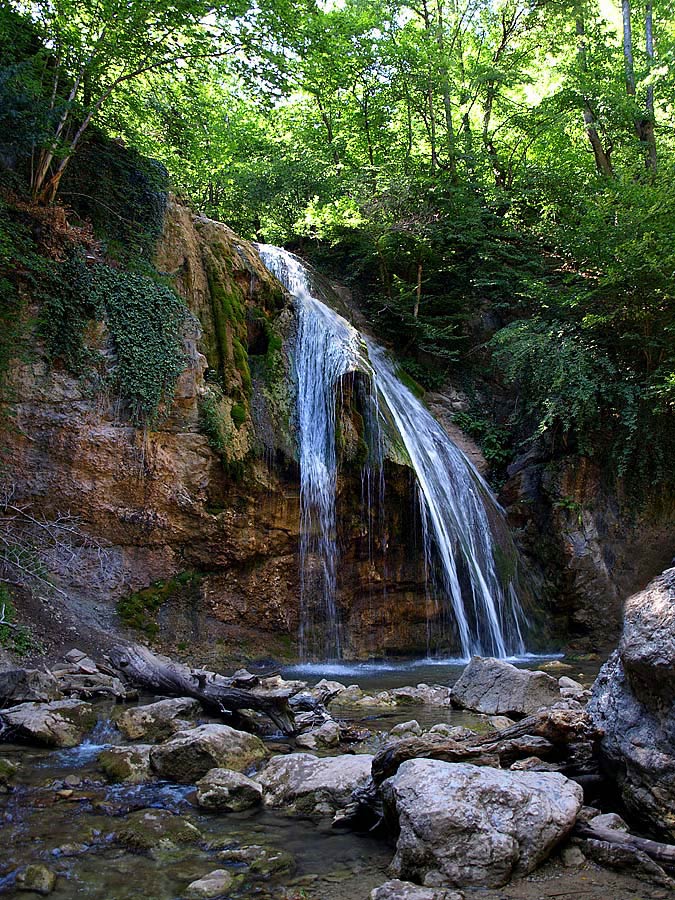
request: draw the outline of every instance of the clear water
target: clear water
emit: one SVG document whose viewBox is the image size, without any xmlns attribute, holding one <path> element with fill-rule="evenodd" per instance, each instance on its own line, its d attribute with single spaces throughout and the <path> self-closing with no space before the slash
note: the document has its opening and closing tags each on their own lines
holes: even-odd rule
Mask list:
<svg viewBox="0 0 675 900">
<path fill-rule="evenodd" d="M 485 481 L 414 394 L 401 382 L 384 349 L 362 334 L 315 296 L 309 272 L 298 258 L 278 247 L 258 245 L 264 263 L 295 297 L 298 325 L 293 355 L 297 390 L 298 445 L 301 476 L 301 622 L 299 639 L 301 659 L 341 659 L 343 640 L 337 593 L 339 551 L 336 535 L 337 509 L 336 396 L 347 373 L 362 372 L 369 384 L 365 420 L 370 455 L 362 473 L 364 505 L 372 506 L 375 483 L 381 500 L 385 490 L 382 435 L 385 428 L 394 428 L 407 454 L 416 477 L 423 532 L 423 547 L 428 594 L 436 612 L 429 620 L 429 646 L 456 649 L 461 660 L 476 654 L 507 658 L 525 654 L 523 633 L 527 623 L 518 599 L 515 580 L 517 555 L 504 524 L 503 514 Z M 495 539 L 495 530 L 503 536 L 501 547 Z M 511 575 L 500 574 L 498 561 Z"/>
</svg>

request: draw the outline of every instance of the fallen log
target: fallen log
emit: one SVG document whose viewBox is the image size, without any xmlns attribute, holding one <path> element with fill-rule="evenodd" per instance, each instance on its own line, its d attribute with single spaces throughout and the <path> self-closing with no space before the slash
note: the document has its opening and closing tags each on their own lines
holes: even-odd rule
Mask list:
<svg viewBox="0 0 675 900">
<path fill-rule="evenodd" d="M 232 680 L 212 672 L 201 669 L 197 670 L 157 655 L 140 645 L 117 645 L 109 651 L 110 662 L 126 681 L 135 687 L 152 693 L 166 696 L 189 697 L 197 699 L 206 711 L 239 721 L 238 713 L 242 710 L 251 710 L 263 713 L 285 734 L 290 735 L 295 732 L 294 714 L 289 705 L 289 698 L 300 689 L 301 683 L 290 681 L 288 687 L 280 686 L 268 691 L 258 686 L 254 689 L 244 689 L 232 686 Z"/>
<path fill-rule="evenodd" d="M 640 837 L 621 830 L 608 828 L 603 826 L 595 826 L 591 823 L 577 823 L 572 835 L 588 840 L 599 841 L 630 850 L 640 851 L 659 863 L 675 868 L 675 845 L 667 844 Z"/>
<path fill-rule="evenodd" d="M 374 758 L 372 766 L 372 776 L 376 785 L 395 774 L 401 764 L 409 759 L 420 758 L 435 759 L 450 762 L 462 762 L 486 766 L 508 767 L 518 759 L 534 756 L 545 758 L 565 758 L 571 749 L 582 743 L 592 743 L 598 739 L 600 734 L 586 714 L 578 711 L 550 709 L 536 713 L 501 731 L 492 731 L 482 735 L 473 735 L 460 740 L 452 740 L 436 734 L 428 734 L 400 741 L 384 747 Z"/>
</svg>

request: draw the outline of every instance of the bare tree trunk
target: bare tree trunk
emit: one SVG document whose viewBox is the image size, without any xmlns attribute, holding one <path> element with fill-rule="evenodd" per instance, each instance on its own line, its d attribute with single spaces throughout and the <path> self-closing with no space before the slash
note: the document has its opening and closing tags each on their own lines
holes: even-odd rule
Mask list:
<svg viewBox="0 0 675 900">
<path fill-rule="evenodd" d="M 647 85 L 646 104 L 645 135 L 647 146 L 646 166 L 648 170 L 655 172 L 657 168 L 657 156 L 655 134 L 654 89 L 651 83 Z M 653 30 L 653 13 L 651 0 L 647 0 L 645 10 L 645 24 L 646 52 L 650 74 L 653 67 L 654 57 Z"/>
<path fill-rule="evenodd" d="M 416 294 L 413 312 L 413 316 L 416 320 L 418 317 L 420 304 L 422 291 L 422 284 L 423 264 L 421 260 L 418 260 L 417 269 L 417 273 Z"/>
<path fill-rule="evenodd" d="M 584 95 L 583 102 L 583 117 L 587 136 L 593 152 L 597 171 L 602 174 L 610 177 L 614 175 L 611 160 L 611 148 L 605 149 L 596 126 L 596 120 L 589 99 Z M 583 18 L 578 17 L 576 21 L 576 33 L 579 39 L 579 43 L 577 52 L 579 67 L 582 73 L 586 75 L 587 69 L 586 47 L 584 39 L 585 35 L 585 28 Z"/>
</svg>

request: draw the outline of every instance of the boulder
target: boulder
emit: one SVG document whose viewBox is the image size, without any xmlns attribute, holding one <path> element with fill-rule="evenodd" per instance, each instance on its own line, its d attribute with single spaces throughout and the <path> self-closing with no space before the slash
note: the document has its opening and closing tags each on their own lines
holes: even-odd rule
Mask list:
<svg viewBox="0 0 675 900">
<path fill-rule="evenodd" d="M 616 780 L 625 805 L 642 823 L 675 841 L 675 568 L 671 568 L 650 583 L 645 590 L 631 597 L 626 603 L 622 636 L 618 648 L 603 667 L 592 689 L 592 697 L 587 708 L 594 722 L 604 733 L 601 743 L 601 755 L 608 776 Z"/>
<path fill-rule="evenodd" d="M 163 809 L 148 808 L 135 811 L 127 815 L 120 823 L 114 835 L 115 842 L 133 851 L 142 852 L 153 852 L 157 850 L 173 849 L 179 846 L 195 844 L 201 841 L 202 835 L 198 829 L 183 817 Z"/>
<path fill-rule="evenodd" d="M 0 672 L 0 707 L 14 706 L 26 702 L 47 702 L 59 699 L 63 696 L 53 675 L 48 672 L 31 669 L 16 668 Z"/>
<path fill-rule="evenodd" d="M 0 758 L 0 787 L 4 787 L 9 784 L 18 772 L 20 768 L 19 764 L 5 758 Z"/>
<path fill-rule="evenodd" d="M 258 777 L 263 787 L 265 805 L 269 807 L 284 807 L 290 812 L 311 815 L 330 815 L 348 803 L 353 790 L 365 785 L 370 776 L 373 757 L 369 755 L 347 755 L 320 758 L 308 753 L 297 753 L 289 755 L 273 757 Z"/>
<path fill-rule="evenodd" d="M 319 748 L 325 748 L 334 747 L 339 744 L 341 736 L 340 726 L 334 720 L 328 720 L 320 726 L 302 734 L 296 738 L 296 744 L 300 747 L 311 750 Z"/>
<path fill-rule="evenodd" d="M 176 698 L 162 700 L 152 704 L 130 708 L 117 717 L 116 725 L 128 740 L 140 740 L 157 743 L 167 740 L 179 731 L 183 731 L 190 727 L 190 723 L 183 720 L 185 716 L 194 716 L 201 708 L 200 702 L 192 698 Z"/>
<path fill-rule="evenodd" d="M 37 744 L 55 747 L 72 747 L 80 743 L 86 733 L 95 725 L 97 716 L 91 704 L 73 699 L 53 701 L 45 704 L 37 703 L 26 703 L 0 711 L 0 722 L 5 728 L 3 735 L 5 740 L 19 740 Z"/>
<path fill-rule="evenodd" d="M 159 777 L 181 783 L 193 783 L 205 775 L 213 768 L 225 768 L 237 771 L 244 771 L 267 756 L 267 751 L 260 739 L 253 735 L 236 730 L 227 725 L 205 724 L 186 731 L 178 732 L 172 739 L 152 748 L 150 755 L 152 767 Z"/>
<path fill-rule="evenodd" d="M 374 889 L 370 895 L 370 900 L 464 900 L 464 895 L 457 891 L 438 888 L 423 887 L 411 883 L 398 880 L 392 880 Z"/>
<path fill-rule="evenodd" d="M 21 872 L 17 875 L 16 882 L 17 888 L 21 891 L 36 893 L 45 896 L 49 894 L 55 889 L 57 880 L 56 874 L 45 866 L 40 864 L 29 865 Z"/>
<path fill-rule="evenodd" d="M 149 744 L 139 744 L 131 746 L 110 747 L 98 755 L 98 762 L 109 781 L 114 782 L 141 783 L 151 780 L 153 774 L 150 765 L 150 752 L 153 746 Z"/>
<path fill-rule="evenodd" d="M 396 725 L 391 729 L 390 734 L 391 737 L 403 737 L 418 736 L 422 734 L 422 729 L 417 720 L 411 720 Z"/>
<path fill-rule="evenodd" d="M 262 786 L 257 782 L 238 772 L 222 768 L 213 768 L 197 782 L 197 793 L 196 798 L 199 805 L 205 809 L 223 811 L 240 811 L 257 805 L 262 802 Z"/>
<path fill-rule="evenodd" d="M 557 680 L 543 672 L 520 669 L 502 660 L 491 658 L 473 657 L 452 689 L 452 705 L 490 715 L 500 715 L 517 718 L 534 713 L 542 707 L 549 707 L 560 700 L 560 692 Z"/>
<path fill-rule="evenodd" d="M 208 900 L 208 898 L 213 898 L 220 897 L 224 894 L 232 887 L 234 879 L 231 873 L 224 869 L 215 870 L 192 883 L 187 886 L 183 895 L 188 900 Z"/>
<path fill-rule="evenodd" d="M 266 877 L 272 874 L 289 873 L 295 869 L 296 862 L 291 853 L 275 848 L 255 844 L 236 847 L 229 847 L 218 854 L 220 859 L 229 863 L 244 866 L 252 872 L 260 876 Z"/>
<path fill-rule="evenodd" d="M 396 775 L 383 782 L 381 789 L 387 818 L 400 831 L 392 869 L 397 876 L 428 885 L 476 886 L 497 887 L 506 884 L 513 875 L 525 875 L 532 871 L 572 829 L 583 800 L 582 788 L 558 773 L 515 772 L 425 759 L 415 759 L 402 763 Z"/>
</svg>

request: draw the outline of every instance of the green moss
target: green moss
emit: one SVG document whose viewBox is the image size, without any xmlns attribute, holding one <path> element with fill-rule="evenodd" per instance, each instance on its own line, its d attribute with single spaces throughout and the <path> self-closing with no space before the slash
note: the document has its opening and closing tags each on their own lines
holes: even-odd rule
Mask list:
<svg viewBox="0 0 675 900">
<path fill-rule="evenodd" d="M 232 343 L 233 349 L 233 355 L 236 368 L 241 377 L 243 390 L 247 398 L 250 398 L 252 394 L 252 382 L 247 351 L 241 342 L 237 337 L 233 337 Z"/>
<path fill-rule="evenodd" d="M 422 399 L 424 397 L 425 391 L 423 387 L 409 374 L 400 366 L 398 366 L 396 375 L 399 379 L 418 399 Z"/>
<path fill-rule="evenodd" d="M 234 403 L 230 412 L 233 421 L 237 428 L 239 428 L 243 425 L 247 418 L 248 413 L 247 412 L 246 406 L 241 403 Z"/>
<path fill-rule="evenodd" d="M 157 616 L 162 605 L 186 589 L 195 588 L 199 585 L 201 578 L 197 573 L 188 570 L 168 580 L 157 581 L 148 587 L 133 593 L 118 601 L 117 612 L 122 622 L 129 627 L 142 632 L 150 637 L 155 637 L 159 631 Z"/>
</svg>

